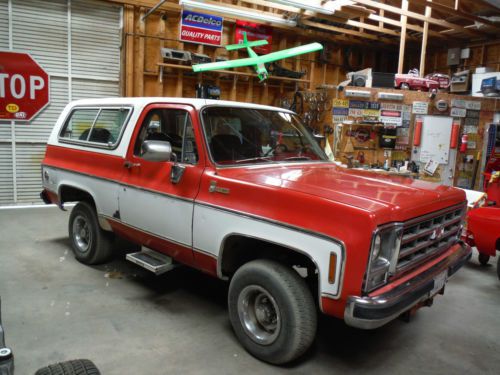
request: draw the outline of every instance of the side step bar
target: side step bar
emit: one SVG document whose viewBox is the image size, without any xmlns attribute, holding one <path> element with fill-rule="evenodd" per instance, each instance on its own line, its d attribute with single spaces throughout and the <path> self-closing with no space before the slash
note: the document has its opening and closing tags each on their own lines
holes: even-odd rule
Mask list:
<svg viewBox="0 0 500 375">
<path fill-rule="evenodd" d="M 126 259 L 152 272 L 156 275 L 159 275 L 174 269 L 177 265 L 173 263 L 173 259 L 170 257 L 143 246 L 141 252 L 130 253 L 126 255 Z"/>
</svg>

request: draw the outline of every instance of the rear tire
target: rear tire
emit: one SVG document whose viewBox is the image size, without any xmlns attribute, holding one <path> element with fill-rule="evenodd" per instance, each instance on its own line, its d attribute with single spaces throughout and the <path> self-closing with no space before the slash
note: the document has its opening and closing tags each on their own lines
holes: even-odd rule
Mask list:
<svg viewBox="0 0 500 375">
<path fill-rule="evenodd" d="M 100 375 L 100 372 L 91 360 L 83 359 L 78 360 L 73 360 L 59 363 L 47 366 L 38 370 L 34 375 Z"/>
<path fill-rule="evenodd" d="M 400 85 L 400 89 L 405 90 L 409 90 L 410 88 L 409 84 L 407 83 L 403 83 Z"/>
<path fill-rule="evenodd" d="M 488 265 L 490 258 L 490 256 L 482 253 L 479 253 L 478 258 L 479 263 L 483 266 L 484 266 Z"/>
<path fill-rule="evenodd" d="M 72 210 L 69 220 L 69 235 L 71 242 L 73 251 L 77 260 L 85 264 L 93 265 L 103 263 L 111 259 L 113 252 L 113 242 L 114 236 L 112 233 L 104 231 L 99 225 L 95 208 L 87 202 L 80 202 Z"/>
<path fill-rule="evenodd" d="M 274 261 L 268 260 L 256 260 L 248 263 L 239 268 L 231 280 L 228 297 L 229 315 L 235 333 L 241 343 L 249 353 L 261 360 L 273 364 L 283 364 L 291 361 L 302 355 L 311 345 L 315 337 L 317 322 L 317 313 L 313 297 L 304 280 L 292 269 Z"/>
<path fill-rule="evenodd" d="M 497 275 L 500 281 L 500 256 L 498 257 L 497 266 Z"/>
</svg>

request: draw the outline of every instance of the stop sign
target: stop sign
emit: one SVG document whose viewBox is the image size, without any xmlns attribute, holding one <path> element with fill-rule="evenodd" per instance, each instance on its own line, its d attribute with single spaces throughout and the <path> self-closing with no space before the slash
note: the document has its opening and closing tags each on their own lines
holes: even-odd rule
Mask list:
<svg viewBox="0 0 500 375">
<path fill-rule="evenodd" d="M 5 120 L 28 121 L 37 115 L 50 101 L 50 95 L 49 91 L 50 87 L 49 76 L 39 64 L 27 53 L 23 53 L 0 51 L 0 120 Z"/>
</svg>

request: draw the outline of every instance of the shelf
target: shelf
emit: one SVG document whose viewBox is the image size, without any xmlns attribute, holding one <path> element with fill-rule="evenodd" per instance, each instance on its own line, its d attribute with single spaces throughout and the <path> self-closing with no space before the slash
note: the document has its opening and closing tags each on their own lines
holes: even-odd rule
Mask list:
<svg viewBox="0 0 500 375">
<path fill-rule="evenodd" d="M 215 73 L 232 75 L 237 76 L 255 77 L 258 78 L 258 75 L 254 73 L 249 73 L 231 70 L 214 70 L 206 73 Z M 188 70 L 192 72 L 192 67 L 187 65 L 172 64 L 166 63 L 156 63 L 160 68 L 160 74 L 162 74 L 163 68 L 170 68 L 182 70 Z M 312 81 L 305 79 L 299 79 L 283 77 L 269 75 L 266 80 L 273 80 L 291 82 L 300 82 L 310 84 Z M 199 72 L 195 74 L 200 74 Z"/>
</svg>

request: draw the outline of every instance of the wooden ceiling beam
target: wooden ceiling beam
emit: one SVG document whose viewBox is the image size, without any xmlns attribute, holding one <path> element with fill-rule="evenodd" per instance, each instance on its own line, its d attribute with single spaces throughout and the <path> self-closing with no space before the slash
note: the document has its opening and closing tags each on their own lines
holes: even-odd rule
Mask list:
<svg viewBox="0 0 500 375">
<path fill-rule="evenodd" d="M 333 31 L 338 33 L 351 35 L 363 38 L 377 41 L 381 41 L 385 43 L 392 44 L 396 42 L 390 39 L 381 37 L 377 35 L 370 34 L 351 29 L 347 29 L 318 22 L 314 22 L 309 20 L 302 20 L 300 24 L 321 29 L 326 30 Z"/>
<path fill-rule="evenodd" d="M 412 3 L 415 3 L 423 6 L 427 6 L 434 10 L 436 10 L 445 14 L 452 14 L 461 18 L 473 21 L 482 23 L 486 25 L 490 26 L 500 32 L 500 25 L 493 22 L 472 14 L 463 12 L 460 10 L 455 10 L 454 8 L 443 5 L 438 3 L 434 3 L 428 0 L 411 0 Z"/>
<path fill-rule="evenodd" d="M 389 24 L 393 26 L 401 27 L 402 25 L 400 21 L 399 20 L 395 20 L 391 18 L 386 17 L 382 17 L 374 14 L 369 17 L 371 19 L 375 21 L 384 22 L 385 24 Z M 413 24 L 407 23 L 407 29 L 410 30 L 418 32 L 423 33 L 424 30 L 423 27 Z M 446 36 L 440 33 L 435 31 L 429 30 L 429 35 L 440 38 L 444 39 Z"/>
<path fill-rule="evenodd" d="M 427 17 L 424 15 L 389 5 L 372 0 L 353 0 L 357 2 L 356 3 L 372 7 L 376 9 L 383 9 L 386 11 L 400 15 L 404 15 L 411 18 L 421 21 L 427 22 L 438 26 L 455 30 L 468 34 L 479 36 L 489 35 L 482 32 L 468 29 L 460 25 L 454 24 L 441 19 L 437 19 L 432 17 Z"/>
</svg>

